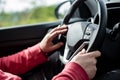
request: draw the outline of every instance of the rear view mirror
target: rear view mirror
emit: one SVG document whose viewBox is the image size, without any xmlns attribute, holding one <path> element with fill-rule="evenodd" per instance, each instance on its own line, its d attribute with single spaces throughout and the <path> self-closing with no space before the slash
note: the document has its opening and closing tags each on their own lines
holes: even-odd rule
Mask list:
<svg viewBox="0 0 120 80">
<path fill-rule="evenodd" d="M 55 14 L 56 18 L 61 19 L 63 19 L 64 16 L 69 9 L 71 5 L 71 2 L 69 1 L 65 1 L 63 2 L 57 6 L 55 10 Z"/>
</svg>

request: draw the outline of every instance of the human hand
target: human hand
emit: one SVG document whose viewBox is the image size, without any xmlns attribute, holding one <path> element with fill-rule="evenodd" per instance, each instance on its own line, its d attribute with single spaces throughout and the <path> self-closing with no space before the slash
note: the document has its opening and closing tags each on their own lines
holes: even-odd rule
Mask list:
<svg viewBox="0 0 120 80">
<path fill-rule="evenodd" d="M 64 25 L 61 27 L 59 26 L 55 28 L 48 33 L 46 35 L 40 43 L 40 47 L 43 52 L 47 53 L 55 50 L 59 48 L 63 45 L 63 42 L 58 42 L 57 44 L 53 44 L 53 42 L 52 42 L 56 36 L 59 36 L 57 35 L 62 34 L 66 32 L 67 31 L 67 27 L 68 26 Z"/>
<path fill-rule="evenodd" d="M 85 70 L 91 80 L 95 75 L 97 70 L 96 65 L 97 61 L 96 58 L 100 56 L 102 54 L 98 51 L 95 51 L 87 53 L 86 52 L 84 48 L 81 52 L 80 52 L 75 56 L 73 58 L 70 62 L 74 62 L 78 64 Z"/>
</svg>

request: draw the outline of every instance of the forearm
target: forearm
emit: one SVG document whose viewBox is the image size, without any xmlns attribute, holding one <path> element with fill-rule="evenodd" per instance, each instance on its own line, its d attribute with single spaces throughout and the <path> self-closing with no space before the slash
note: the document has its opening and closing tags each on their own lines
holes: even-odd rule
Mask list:
<svg viewBox="0 0 120 80">
<path fill-rule="evenodd" d="M 52 80 L 89 80 L 88 76 L 81 66 L 78 65 L 78 64 L 71 62 L 67 64 L 61 73 L 60 73 L 54 77 L 53 78 Z"/>
<path fill-rule="evenodd" d="M 11 74 L 12 73 L 3 72 L 1 69 L 0 71 L 0 80 L 22 80 L 19 76 Z"/>
<path fill-rule="evenodd" d="M 12 55 L 6 57 L 0 58 L 0 69 L 2 69 L 4 71 L 9 72 L 15 74 L 21 74 L 26 72 L 36 66 L 43 63 L 43 62 L 47 61 L 47 59 L 42 53 L 40 49 L 39 44 L 38 44 L 34 46 L 26 49 L 22 51 Z"/>
</svg>

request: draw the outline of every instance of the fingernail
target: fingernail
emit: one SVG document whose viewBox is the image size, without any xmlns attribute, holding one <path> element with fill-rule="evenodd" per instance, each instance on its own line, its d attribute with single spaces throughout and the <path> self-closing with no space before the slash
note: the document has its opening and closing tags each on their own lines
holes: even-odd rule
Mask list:
<svg viewBox="0 0 120 80">
<path fill-rule="evenodd" d="M 83 48 L 81 52 L 85 53 L 87 51 L 84 49 Z"/>
<path fill-rule="evenodd" d="M 61 25 L 58 25 L 59 28 Z"/>
</svg>

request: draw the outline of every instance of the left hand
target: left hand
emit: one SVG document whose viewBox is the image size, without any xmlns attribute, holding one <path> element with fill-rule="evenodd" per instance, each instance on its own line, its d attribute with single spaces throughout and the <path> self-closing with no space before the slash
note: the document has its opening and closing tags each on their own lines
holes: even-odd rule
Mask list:
<svg viewBox="0 0 120 80">
<path fill-rule="evenodd" d="M 96 58 L 101 56 L 101 52 L 97 51 L 93 51 L 88 53 L 87 54 L 84 48 L 83 50 L 79 52 L 76 56 L 74 56 L 70 62 L 73 62 L 79 65 L 85 70 L 88 75 L 90 79 L 90 80 L 93 79 L 94 75 L 95 76 L 97 69 L 96 65 L 97 63 L 97 59 Z"/>
<path fill-rule="evenodd" d="M 43 52 L 47 53 L 55 50 L 59 48 L 63 45 L 63 42 L 58 42 L 57 44 L 53 44 L 53 42 L 52 42 L 54 38 L 60 34 L 62 34 L 66 32 L 67 31 L 67 27 L 68 26 L 64 25 L 61 27 L 59 26 L 55 28 L 48 33 L 47 34 L 40 43 L 40 47 Z"/>
</svg>

